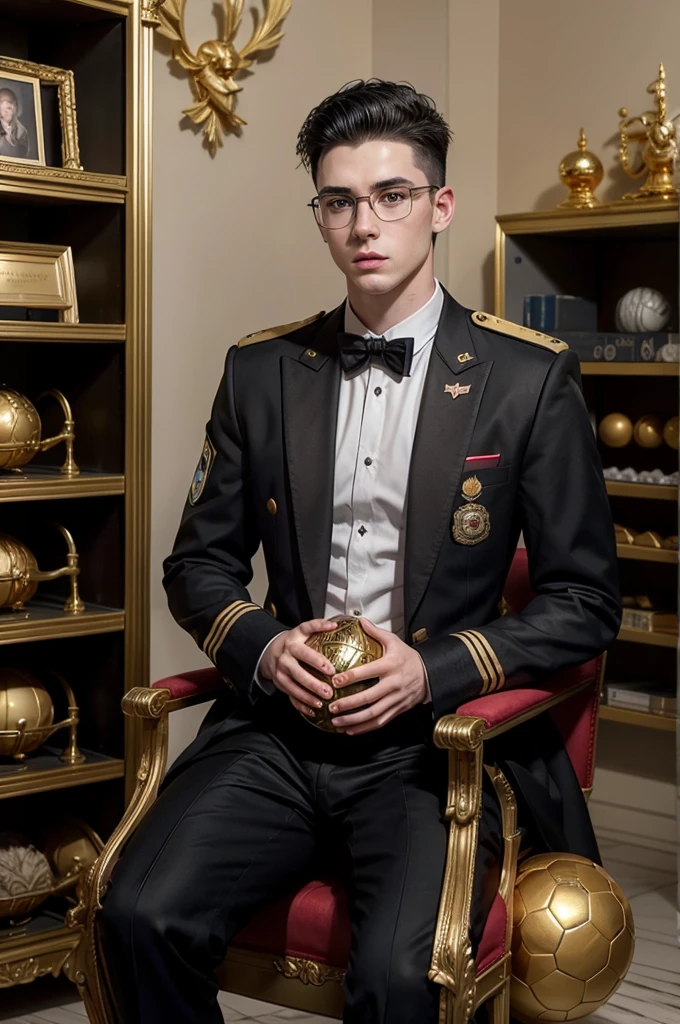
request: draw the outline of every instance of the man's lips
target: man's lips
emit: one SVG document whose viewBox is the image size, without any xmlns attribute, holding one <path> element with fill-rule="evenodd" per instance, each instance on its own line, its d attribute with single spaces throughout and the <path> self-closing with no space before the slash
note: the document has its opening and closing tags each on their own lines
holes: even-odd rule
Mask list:
<svg viewBox="0 0 680 1024">
<path fill-rule="evenodd" d="M 353 263 L 363 269 L 372 269 L 380 266 L 385 262 L 387 258 L 377 253 L 371 252 L 361 253 L 354 258 Z"/>
</svg>

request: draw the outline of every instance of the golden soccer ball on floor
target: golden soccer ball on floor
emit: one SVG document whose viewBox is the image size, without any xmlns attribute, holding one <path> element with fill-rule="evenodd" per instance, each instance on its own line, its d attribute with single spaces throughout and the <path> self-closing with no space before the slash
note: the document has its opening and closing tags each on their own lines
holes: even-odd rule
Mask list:
<svg viewBox="0 0 680 1024">
<path fill-rule="evenodd" d="M 384 649 L 381 643 L 367 634 L 361 626 L 359 619 L 339 616 L 330 620 L 339 622 L 336 630 L 312 634 L 305 642 L 307 646 L 320 652 L 334 667 L 336 674 L 374 661 L 383 656 Z M 330 684 L 334 691 L 332 697 L 327 699 L 319 698 L 322 702 L 322 707 L 315 711 L 314 717 L 302 716 L 305 720 L 327 732 L 338 732 L 331 720 L 334 716 L 329 710 L 329 705 L 335 700 L 364 690 L 374 685 L 379 680 L 375 677 L 341 687 L 333 688 L 332 679 L 308 665 L 305 665 L 306 670 L 319 679 Z"/>
<path fill-rule="evenodd" d="M 627 973 L 634 951 L 634 924 L 628 900 L 616 882 L 598 865 L 586 858 L 571 854 L 549 853 L 530 858 L 521 866 L 515 887 L 512 953 L 511 1015 L 528 1024 L 538 1021 L 572 1021 L 593 1013 L 611 997 Z"/>
</svg>

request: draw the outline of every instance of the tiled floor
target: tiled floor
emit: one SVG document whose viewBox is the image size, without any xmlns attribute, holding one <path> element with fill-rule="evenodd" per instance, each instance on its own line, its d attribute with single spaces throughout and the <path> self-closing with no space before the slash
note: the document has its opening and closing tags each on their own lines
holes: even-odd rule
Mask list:
<svg viewBox="0 0 680 1024">
<path fill-rule="evenodd" d="M 670 849 L 652 849 L 620 843 L 609 837 L 600 843 L 606 867 L 626 892 L 630 900 L 636 924 L 637 936 L 634 962 L 625 981 L 608 1004 L 595 1014 L 585 1019 L 586 1024 L 640 1024 L 645 1021 L 661 1024 L 680 1024 L 680 948 L 676 939 L 677 920 L 676 909 L 677 889 L 675 852 Z M 23 987 L 0 992 L 0 1020 L 10 1024 L 84 1024 L 87 1020 L 83 1006 L 66 980 L 48 978 Z M 220 993 L 220 1001 L 226 1021 L 248 1024 L 330 1024 L 328 1019 L 227 993 Z"/>
</svg>

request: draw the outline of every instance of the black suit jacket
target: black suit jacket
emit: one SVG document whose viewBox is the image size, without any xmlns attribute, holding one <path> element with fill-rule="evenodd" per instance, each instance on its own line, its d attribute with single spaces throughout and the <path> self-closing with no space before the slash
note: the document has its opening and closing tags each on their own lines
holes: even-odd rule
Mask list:
<svg viewBox="0 0 680 1024">
<path fill-rule="evenodd" d="M 528 331 L 463 308 L 447 292 L 424 386 L 408 478 L 404 586 L 406 642 L 417 643 L 427 671 L 436 719 L 476 695 L 524 683 L 540 675 L 582 663 L 606 649 L 618 632 L 620 617 L 615 541 L 599 456 L 581 391 L 578 356 Z M 211 658 L 239 699 L 234 713 L 215 707 L 207 726 L 173 769 L 187 763 L 223 732 L 255 715 L 269 698 L 252 681 L 262 648 L 281 630 L 324 613 L 331 540 L 335 435 L 341 373 L 336 336 L 344 328 L 344 304 L 287 332 L 275 329 L 246 339 L 230 349 L 208 427 L 200 481 L 188 499 L 172 554 L 166 560 L 164 581 L 172 614 Z M 534 599 L 521 613 L 501 615 L 498 606 L 521 529 L 527 546 Z M 485 507 L 489 536 L 474 544 L 461 543 L 452 530 L 454 512 L 471 501 L 461 490 L 466 479 L 475 475 L 483 488 L 474 502 Z M 250 602 L 251 558 L 262 542 L 270 587 L 264 609 Z M 523 763 L 539 775 L 556 749 L 557 737 L 551 732 L 546 751 L 528 750 Z M 500 453 L 498 466 L 466 471 L 466 457 Z M 457 383 L 468 390 L 454 397 L 446 387 Z M 559 782 L 551 794 L 561 801 L 565 787 Z"/>
</svg>

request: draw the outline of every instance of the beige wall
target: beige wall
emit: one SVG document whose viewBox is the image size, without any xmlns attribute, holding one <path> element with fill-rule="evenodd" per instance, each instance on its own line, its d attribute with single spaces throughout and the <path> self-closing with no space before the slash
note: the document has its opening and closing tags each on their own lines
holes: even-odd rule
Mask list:
<svg viewBox="0 0 680 1024">
<path fill-rule="evenodd" d="M 659 58 L 667 63 L 670 112 L 680 111 L 680 57 L 674 44 L 680 33 L 680 7 L 675 0 L 646 0 L 644 22 L 633 0 L 572 0 L 568 10 L 543 0 L 393 0 L 294 0 L 284 40 L 271 59 L 256 66 L 239 99 L 239 112 L 249 123 L 240 139 L 230 138 L 212 160 L 179 116 L 189 97 L 187 80 L 169 69 L 166 45 L 160 41 L 155 57 L 154 172 L 152 676 L 207 663 L 190 639 L 171 621 L 160 584 L 161 559 L 170 549 L 180 511 L 200 449 L 205 423 L 228 346 L 247 332 L 305 316 L 339 302 L 343 284 L 319 241 L 305 205 L 312 193 L 310 179 L 297 167 L 293 141 L 309 107 L 346 81 L 373 74 L 407 80 L 434 97 L 455 131 L 448 176 L 457 196 L 456 219 L 437 252 L 437 273 L 462 302 L 476 308 L 491 308 L 495 213 L 551 207 L 565 195 L 557 176 L 557 163 L 575 144 L 581 124 L 607 169 L 601 196 L 619 195 L 628 187 L 615 163 L 617 111 L 625 103 L 634 113 L 646 106 L 645 86 L 655 77 Z M 600 825 L 670 842 L 673 813 L 673 738 L 668 734 L 646 734 L 608 724 L 603 730 L 593 811 Z M 173 717 L 171 757 L 190 740 L 203 711 L 187 711 Z M 189 5 L 191 40 L 197 43 L 214 36 L 210 5 Z M 256 201 L 263 195 L 272 197 L 277 216 L 264 218 Z M 259 562 L 252 597 L 263 596 L 263 573 Z M 338 17 L 350 30 L 338 34 Z"/>
</svg>

